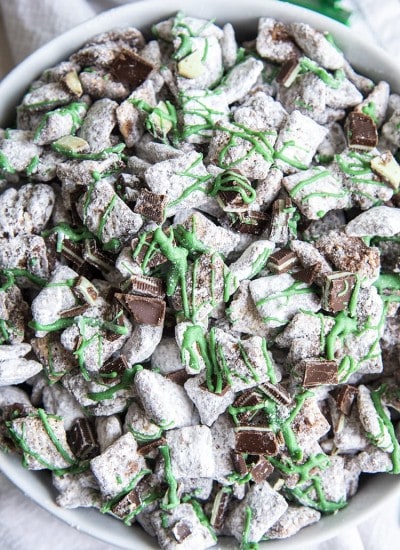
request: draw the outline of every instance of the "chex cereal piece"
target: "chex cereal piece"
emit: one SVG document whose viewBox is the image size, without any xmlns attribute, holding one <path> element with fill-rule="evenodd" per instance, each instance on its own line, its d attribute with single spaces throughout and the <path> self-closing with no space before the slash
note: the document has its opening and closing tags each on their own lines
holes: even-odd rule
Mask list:
<svg viewBox="0 0 400 550">
<path fill-rule="evenodd" d="M 203 374 L 198 376 L 192 377 L 183 385 L 189 397 L 193 402 L 195 404 L 200 416 L 201 422 L 207 426 L 211 426 L 215 421 L 233 402 L 236 394 L 227 386 L 222 389 L 221 393 L 215 393 L 208 390 L 206 382 L 206 378 Z"/>
<path fill-rule="evenodd" d="M 301 447 L 305 446 L 311 442 L 318 440 L 330 431 L 330 424 L 322 413 L 315 396 L 313 396 L 306 399 L 300 411 L 293 421 L 292 428 L 297 438 L 298 443 Z"/>
<path fill-rule="evenodd" d="M 2 343 L 19 344 L 23 342 L 25 337 L 25 319 L 28 309 L 28 305 L 23 299 L 21 291 L 16 285 L 12 285 L 6 290 L 0 293 L 0 318 L 2 321 L 3 330 L 7 331 L 3 335 Z"/>
<path fill-rule="evenodd" d="M 329 411 L 332 419 L 333 439 L 335 446 L 340 452 L 347 453 L 353 453 L 364 449 L 368 446 L 369 441 L 360 420 L 356 405 L 354 404 L 349 415 L 345 415 L 339 408 L 336 401 L 331 397 L 328 398 Z"/>
<path fill-rule="evenodd" d="M 369 115 L 375 122 L 378 128 L 380 128 L 385 120 L 387 112 L 389 101 L 390 87 L 388 83 L 384 81 L 380 81 L 363 101 L 356 107 L 356 111 Z"/>
<path fill-rule="evenodd" d="M 271 327 L 277 327 L 287 324 L 300 309 L 317 312 L 320 306 L 320 302 L 317 296 L 309 286 L 299 281 L 295 281 L 290 274 L 285 273 L 278 275 L 273 275 L 257 279 L 251 282 L 249 286 L 252 297 L 264 323 Z"/>
<path fill-rule="evenodd" d="M 234 294 L 231 302 L 227 311 L 227 315 L 232 325 L 233 330 L 240 333 L 256 335 L 262 337 L 267 336 L 268 330 L 261 317 L 255 305 L 250 293 L 249 287 L 250 281 L 248 280 L 243 280 Z"/>
<path fill-rule="evenodd" d="M 266 235 L 271 241 L 281 245 L 286 245 L 291 238 L 296 236 L 296 215 L 297 211 L 290 198 L 286 197 L 284 198 L 277 198 L 273 203 L 270 224 L 269 228 L 265 232 Z"/>
<path fill-rule="evenodd" d="M 340 83 L 340 85 L 336 88 L 334 88 L 327 86 L 326 93 L 326 104 L 330 107 L 336 109 L 347 109 L 359 105 L 363 98 L 362 94 L 360 92 L 355 85 L 351 83 L 348 79 L 344 78 Z"/>
<path fill-rule="evenodd" d="M 235 31 L 231 23 L 226 23 L 223 27 L 223 35 L 220 41 L 222 52 L 222 56 L 224 68 L 228 69 L 234 66 L 236 62 L 237 58 L 237 53 L 238 47 L 235 36 Z"/>
<path fill-rule="evenodd" d="M 387 427 L 384 425 L 371 397 L 371 391 L 364 385 L 362 384 L 358 386 L 357 404 L 361 423 L 372 441 L 376 446 L 385 451 L 390 452 L 393 450 L 393 444 Z M 382 404 L 382 407 L 385 415 L 390 418 L 389 412 L 386 406 Z"/>
<path fill-rule="evenodd" d="M 44 184 L 25 184 L 17 190 L 13 188 L 9 188 L 0 195 L 0 228 L 1 236 L 5 236 L 12 237 L 18 234 L 23 234 L 40 233 L 45 227 L 51 216 L 55 200 L 54 190 L 48 185 Z"/>
<path fill-rule="evenodd" d="M 128 410 L 127 410 L 123 428 L 125 433 L 130 431 L 139 444 L 148 442 L 158 438 L 162 434 L 162 429 L 148 418 L 142 408 L 135 402 L 129 406 Z"/>
<path fill-rule="evenodd" d="M 183 131 L 186 141 L 190 143 L 204 143 L 208 142 L 212 135 L 212 126 L 221 120 L 224 124 L 228 122 L 229 107 L 225 92 L 214 92 L 207 90 L 202 90 L 190 89 L 183 94 L 182 103 L 182 112 L 184 129 Z"/>
<path fill-rule="evenodd" d="M 51 83 L 44 84 L 25 95 L 22 102 L 21 107 L 29 110 L 38 111 L 50 110 L 63 105 L 69 104 L 74 98 L 72 94 L 64 88 L 62 84 L 55 82 L 49 82 Z"/>
<path fill-rule="evenodd" d="M 400 233 L 400 213 L 398 209 L 385 206 L 379 206 L 371 208 L 367 211 L 362 213 L 347 224 L 345 231 L 347 235 L 361 237 L 372 235 L 387 237 L 393 236 Z"/>
<path fill-rule="evenodd" d="M 287 114 L 280 102 L 275 100 L 263 92 L 256 92 L 240 105 L 234 112 L 234 119 L 236 123 L 241 124 L 253 130 L 266 132 L 274 130 L 278 131 L 283 123 Z"/>
<path fill-rule="evenodd" d="M 344 132 L 342 126 L 336 122 L 330 125 L 328 133 L 325 138 L 318 147 L 316 158 L 318 162 L 324 163 L 329 162 L 333 160 L 335 155 L 341 153 L 345 149 L 347 144 Z"/>
<path fill-rule="evenodd" d="M 41 470 L 46 468 L 55 469 L 67 468 L 75 463 L 75 459 L 70 449 L 66 440 L 66 434 L 62 420 L 46 415 L 42 409 L 39 414 L 15 419 L 10 422 L 9 430 L 14 440 L 20 441 L 21 447 L 23 451 L 24 459 L 28 469 L 35 470 Z"/>
<path fill-rule="evenodd" d="M 126 356 L 128 363 L 132 363 L 144 361 L 150 357 L 154 350 L 161 340 L 163 331 L 163 326 L 153 326 L 146 324 L 138 324 L 133 327 L 132 333 L 127 340 L 122 349 L 122 353 Z"/>
<path fill-rule="evenodd" d="M 56 499 L 57 505 L 68 509 L 72 509 L 80 507 L 91 507 L 100 508 L 102 504 L 102 500 L 95 477 L 89 470 L 79 474 L 66 474 L 62 476 L 53 475 L 53 484 L 59 493 Z"/>
<path fill-rule="evenodd" d="M 142 85 L 135 89 L 129 97 L 117 107 L 116 114 L 118 122 L 118 126 L 121 133 L 127 146 L 131 147 L 139 141 L 143 134 L 144 130 L 144 125 L 146 117 L 146 113 L 134 105 L 137 101 L 143 101 L 153 109 L 156 105 L 156 96 L 154 86 L 151 81 L 146 80 Z"/>
<path fill-rule="evenodd" d="M 346 77 L 366 96 L 373 90 L 374 86 L 374 82 L 367 77 L 356 72 L 347 60 L 345 58 L 343 67 Z"/>
<path fill-rule="evenodd" d="M 392 470 L 393 464 L 389 453 L 385 452 L 380 449 L 373 446 L 369 446 L 365 451 L 360 452 L 357 456 L 357 460 L 360 468 L 362 472 L 366 473 L 370 473 L 387 472 Z"/>
<path fill-rule="evenodd" d="M 97 101 L 90 107 L 79 131 L 78 136 L 85 140 L 89 144 L 91 153 L 98 153 L 112 146 L 111 134 L 117 122 L 115 113 L 118 105 L 115 101 L 106 98 Z"/>
<path fill-rule="evenodd" d="M 323 275 L 332 272 L 332 268 L 324 257 L 313 244 L 303 241 L 295 239 L 290 241 L 290 248 L 296 255 L 304 268 L 312 268 L 315 266 L 319 266 L 315 273 L 315 281 L 319 283 L 323 281 Z M 298 278 L 294 275 L 296 279 Z"/>
<path fill-rule="evenodd" d="M 228 104 L 231 104 L 244 98 L 256 82 L 263 69 L 263 65 L 261 61 L 251 57 L 236 65 L 229 71 L 222 88 L 225 92 Z"/>
<path fill-rule="evenodd" d="M 16 237 L 0 239 L 0 266 L 4 269 L 11 269 L 26 270 L 32 275 L 42 280 L 48 280 L 52 266 L 50 263 L 52 260 L 49 255 L 45 240 L 39 236 L 17 235 Z M 22 288 L 36 287 L 34 280 L 22 275 L 17 279 L 18 285 Z"/>
<path fill-rule="evenodd" d="M 194 425 L 192 426 L 169 430 L 166 434 L 166 440 L 170 451 L 171 465 L 173 475 L 177 478 L 208 477 L 213 477 L 215 469 L 211 432 L 207 426 Z"/>
<path fill-rule="evenodd" d="M 290 505 L 285 512 L 273 526 L 266 531 L 265 535 L 269 540 L 281 539 L 285 539 L 294 535 L 300 530 L 316 522 L 320 519 L 321 515 L 319 511 L 303 506 L 294 506 Z"/>
<path fill-rule="evenodd" d="M 159 425 L 162 424 L 166 429 L 179 428 L 194 425 L 196 416 L 193 411 L 193 404 L 189 399 L 184 389 L 160 374 L 146 370 L 142 370 L 137 373 L 135 377 L 135 386 L 147 416 Z"/>
<path fill-rule="evenodd" d="M 300 210 L 308 219 L 317 219 L 324 216 L 330 210 L 343 209 L 349 205 L 349 195 L 346 189 L 343 188 L 340 180 L 329 170 L 321 166 L 316 166 L 309 170 L 299 172 L 283 178 L 282 182 L 289 194 Z"/>
<path fill-rule="evenodd" d="M 172 550 L 180 548 L 185 549 L 196 548 L 196 550 L 205 550 L 215 545 L 216 541 L 206 526 L 202 524 L 192 505 L 188 503 L 184 504 L 180 504 L 167 513 L 160 511 L 155 512 L 151 517 L 151 522 L 156 534 L 160 548 L 167 550 Z M 169 520 L 168 521 L 167 527 L 165 519 Z"/>
<path fill-rule="evenodd" d="M 100 99 L 107 98 L 111 100 L 120 101 L 126 98 L 129 94 L 129 88 L 120 82 L 117 82 L 113 79 L 108 71 L 104 69 L 91 67 L 89 70 L 82 70 L 79 76 L 79 80 L 84 93 L 89 95 L 92 99 Z"/>
<path fill-rule="evenodd" d="M 327 129 L 319 125 L 309 117 L 302 114 L 296 110 L 290 114 L 279 133 L 275 146 L 275 155 L 277 167 L 287 174 L 306 169 L 310 166 L 312 159 L 318 147 L 325 137 L 327 133 Z"/>
<path fill-rule="evenodd" d="M 42 393 L 43 405 L 47 413 L 59 416 L 63 419 L 65 429 L 69 430 L 77 419 L 84 418 L 84 414 L 78 403 L 68 391 L 60 385 L 55 384 L 51 386 L 45 386 Z"/>
<path fill-rule="evenodd" d="M 142 217 L 138 214 L 134 213 L 115 192 L 112 186 L 106 180 L 100 180 L 90 187 L 77 204 L 78 213 L 89 230 L 96 234 L 102 242 L 107 243 L 113 239 L 115 239 L 125 242 L 129 241 L 138 231 L 143 223 Z"/>
<path fill-rule="evenodd" d="M 96 431 L 98 443 L 100 448 L 100 453 L 102 453 L 122 435 L 122 428 L 121 423 L 117 415 L 111 415 L 109 416 L 100 416 L 96 417 L 95 422 Z"/>
<path fill-rule="evenodd" d="M 159 194 L 167 195 L 169 200 L 168 212 L 168 216 L 172 215 L 178 210 L 193 207 L 201 204 L 204 200 L 205 194 L 210 177 L 203 164 L 201 155 L 193 151 L 172 159 L 163 161 L 149 167 L 145 172 L 145 176 L 146 182 L 152 192 Z M 186 198 L 184 194 L 186 190 L 196 183 L 196 187 Z"/>
<path fill-rule="evenodd" d="M 108 498 L 115 496 L 125 489 L 136 476 L 142 476 L 146 468 L 145 460 L 137 451 L 137 443 L 131 433 L 126 433 L 111 445 L 101 454 L 97 456 L 90 461 L 90 466 L 93 473 L 96 478 L 103 495 Z"/>
<path fill-rule="evenodd" d="M 183 57 L 179 57 L 179 49 L 182 39 L 177 37 L 174 41 L 174 44 L 178 58 L 176 79 L 178 88 L 182 93 L 189 89 L 206 89 L 211 87 L 218 81 L 221 76 L 223 71 L 222 60 L 222 52 L 219 42 L 216 37 L 212 36 L 203 37 L 201 36 L 195 36 L 190 38 L 191 44 L 191 53 Z"/>
<path fill-rule="evenodd" d="M 204 215 L 195 211 L 183 221 L 181 223 L 185 230 L 194 234 L 197 240 L 201 242 L 205 247 L 218 252 L 224 256 L 226 256 L 233 251 L 239 242 L 240 238 L 235 232 L 217 225 Z"/>
<path fill-rule="evenodd" d="M 43 367 L 39 362 L 22 358 L 11 358 L 0 361 L 0 386 L 6 386 L 15 384 L 19 384 L 24 382 L 41 371 Z"/>
<path fill-rule="evenodd" d="M 316 247 L 335 268 L 341 271 L 357 273 L 362 277 L 366 277 L 369 279 L 374 279 L 378 276 L 380 264 L 378 250 L 372 247 L 368 247 L 359 237 L 349 237 L 343 233 L 331 232 L 316 241 Z"/>
<path fill-rule="evenodd" d="M 395 110 L 389 119 L 382 127 L 382 135 L 391 143 L 396 147 L 400 147 L 400 133 L 399 129 L 400 119 L 400 108 Z"/>
<path fill-rule="evenodd" d="M 238 541 L 242 541 L 245 533 L 248 542 L 258 542 L 267 530 L 275 524 L 284 513 L 288 507 L 286 501 L 279 493 L 272 489 L 268 482 L 253 485 L 248 492 L 243 500 L 234 507 L 228 516 L 225 522 L 225 526 L 228 530 Z M 245 528 L 246 523 L 250 523 L 248 529 Z M 250 521 L 247 520 L 250 515 Z"/>
<path fill-rule="evenodd" d="M 155 349 L 151 357 L 151 365 L 153 370 L 157 370 L 163 374 L 167 374 L 182 369 L 182 364 L 181 359 L 180 350 L 176 342 L 175 338 L 166 338 L 165 336 Z"/>
<path fill-rule="evenodd" d="M 235 168 L 244 176 L 250 179 L 262 179 L 266 177 L 272 164 L 272 149 L 271 138 L 274 143 L 277 135 L 268 133 L 266 137 L 260 133 L 244 127 L 238 124 L 229 123 L 224 125 L 217 125 L 208 151 L 208 162 L 216 165 L 223 169 L 228 170 Z M 255 142 L 258 147 L 255 147 Z"/>
<path fill-rule="evenodd" d="M 77 300 L 71 288 L 71 285 L 78 276 L 76 272 L 69 267 L 60 265 L 53 271 L 50 281 L 50 286 L 44 287 L 32 302 L 32 315 L 37 327 L 37 336 L 44 336 L 46 333 L 46 325 L 51 325 L 57 321 L 60 317 L 60 312 L 69 309 L 77 304 Z"/>
<path fill-rule="evenodd" d="M 302 49 L 305 54 L 325 68 L 333 70 L 342 68 L 344 64 L 344 60 L 343 53 L 338 50 L 334 45 L 330 43 L 325 35 L 321 32 L 304 23 L 292 23 L 288 26 L 290 32 L 298 46 Z"/>
<path fill-rule="evenodd" d="M 281 171 L 273 167 L 272 167 L 265 178 L 258 181 L 256 189 L 256 202 L 259 206 L 261 210 L 267 210 L 272 203 L 277 197 L 281 188 L 281 184 L 283 175 Z"/>
<path fill-rule="evenodd" d="M 0 149 L 2 160 L 0 173 L 7 178 L 17 173 L 25 172 L 28 175 L 33 172 L 38 159 L 43 149 L 33 142 L 33 134 L 30 132 L 25 132 L 21 130 L 17 130 L 7 139 L 0 139 Z"/>
<path fill-rule="evenodd" d="M 34 142 L 39 145 L 43 145 L 50 144 L 55 141 L 64 136 L 68 136 L 76 131 L 81 126 L 83 118 L 85 117 L 88 106 L 84 101 L 80 102 L 74 102 L 65 107 L 53 110 L 46 113 L 35 131 L 34 138 Z"/>
<path fill-rule="evenodd" d="M 246 279 L 250 279 L 257 275 L 266 264 L 271 254 L 275 248 L 275 243 L 265 239 L 261 239 L 249 245 L 237 260 L 231 264 L 229 269 L 233 276 L 239 281 Z"/>
<path fill-rule="evenodd" d="M 259 19 L 258 26 L 258 33 L 256 41 L 256 48 L 259 55 L 264 58 L 277 63 L 283 63 L 289 59 L 298 57 L 300 53 L 293 40 L 288 26 L 283 23 L 267 17 L 263 17 Z"/>
</svg>

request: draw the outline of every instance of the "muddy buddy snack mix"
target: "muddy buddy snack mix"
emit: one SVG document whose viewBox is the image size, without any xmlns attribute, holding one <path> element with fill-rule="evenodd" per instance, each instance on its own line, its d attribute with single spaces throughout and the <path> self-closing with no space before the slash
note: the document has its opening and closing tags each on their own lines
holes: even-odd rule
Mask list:
<svg viewBox="0 0 400 550">
<path fill-rule="evenodd" d="M 17 109 L 14 127 L 0 130 L 0 443 L 2 450 L 20 454 L 26 469 L 51 471 L 59 507 L 94 507 L 131 525 L 137 523 L 165 549 L 207 549 L 217 544 L 218 536 L 233 536 L 242 549 L 255 549 L 260 541 L 285 538 L 347 505 L 362 475 L 380 472 L 400 473 L 399 305 L 400 301 L 400 99 L 385 82 L 376 83 L 355 72 L 329 35 L 301 23 L 285 24 L 264 16 L 252 41 L 239 45 L 231 24 L 224 26 L 180 14 L 154 25 L 149 41 L 133 26 L 94 36 L 68 59 L 43 72 L 31 85 Z"/>
</svg>

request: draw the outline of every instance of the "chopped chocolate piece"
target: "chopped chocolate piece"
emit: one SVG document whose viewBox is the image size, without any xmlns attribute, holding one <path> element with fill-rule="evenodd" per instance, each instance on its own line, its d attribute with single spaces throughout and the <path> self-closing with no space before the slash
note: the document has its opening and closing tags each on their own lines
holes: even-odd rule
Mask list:
<svg viewBox="0 0 400 550">
<path fill-rule="evenodd" d="M 139 495 L 135 488 L 133 489 L 118 502 L 111 510 L 113 514 L 122 519 L 123 519 L 140 506 L 141 500 Z"/>
<path fill-rule="evenodd" d="M 259 235 L 263 232 L 267 225 L 269 220 L 269 216 L 263 212 L 259 211 L 248 211 L 246 212 L 232 214 L 228 217 L 229 221 L 229 225 L 235 230 L 241 233 L 248 234 Z"/>
<path fill-rule="evenodd" d="M 163 324 L 165 316 L 166 305 L 165 301 L 155 298 L 125 294 L 116 293 L 115 296 L 118 301 L 130 312 L 135 322 L 139 324 L 143 324 L 153 326 L 160 326 Z"/>
<path fill-rule="evenodd" d="M 269 456 L 273 456 L 277 454 L 279 449 L 278 443 L 275 435 L 271 430 L 240 427 L 236 429 L 235 435 L 236 443 L 235 449 L 239 452 L 254 454 L 265 454 Z"/>
<path fill-rule="evenodd" d="M 290 395 L 286 390 L 281 384 L 273 384 L 269 382 L 263 382 L 258 388 L 267 395 L 277 403 L 284 405 L 291 405 L 293 401 Z"/>
<path fill-rule="evenodd" d="M 120 305 L 114 299 L 116 294 L 115 289 L 111 288 L 105 301 L 113 301 L 106 316 L 106 320 L 119 327 L 125 327 L 125 320 Z M 105 339 L 111 342 L 116 341 L 121 336 L 115 329 L 114 331 L 111 327 L 106 329 Z"/>
<path fill-rule="evenodd" d="M 285 87 L 289 87 L 292 85 L 299 73 L 301 68 L 298 58 L 295 57 L 291 58 L 282 65 L 280 71 L 276 77 L 276 81 L 281 84 Z"/>
<path fill-rule="evenodd" d="M 289 249 L 285 248 L 282 248 L 270 255 L 267 263 L 267 267 L 274 273 L 284 273 L 290 270 L 298 261 L 297 255 Z"/>
<path fill-rule="evenodd" d="M 258 456 L 256 462 L 251 465 L 250 472 L 255 483 L 260 483 L 266 480 L 273 472 L 274 468 L 269 461 L 262 456 Z"/>
<path fill-rule="evenodd" d="M 338 365 L 335 361 L 312 359 L 308 359 L 303 362 L 305 368 L 303 382 L 303 387 L 313 387 L 325 384 L 338 384 Z"/>
<path fill-rule="evenodd" d="M 133 275 L 124 283 L 123 290 L 124 292 L 128 292 L 132 294 L 157 298 L 164 298 L 165 294 L 163 282 L 161 278 L 141 275 Z"/>
<path fill-rule="evenodd" d="M 184 386 L 185 382 L 191 377 L 186 370 L 187 369 L 180 369 L 177 371 L 166 374 L 166 378 L 167 378 L 172 381 L 181 386 Z"/>
<path fill-rule="evenodd" d="M 166 195 L 154 193 L 145 189 L 142 189 L 138 197 L 134 208 L 134 212 L 142 215 L 158 224 L 162 224 L 165 218 L 165 211 L 168 204 L 168 196 Z"/>
<path fill-rule="evenodd" d="M 97 299 L 99 295 L 98 291 L 90 281 L 81 275 L 77 280 L 72 288 L 73 293 L 80 299 L 84 300 L 86 302 L 90 305 L 93 305 Z"/>
<path fill-rule="evenodd" d="M 376 147 L 378 143 L 378 135 L 376 126 L 372 118 L 365 114 L 353 111 L 347 116 L 346 124 L 348 144 L 350 148 L 365 150 L 370 150 Z"/>
<path fill-rule="evenodd" d="M 214 500 L 210 519 L 210 523 L 213 528 L 217 529 L 221 529 L 223 525 L 228 512 L 229 504 L 232 498 L 231 493 L 227 491 L 225 487 L 222 487 L 217 493 Z"/>
<path fill-rule="evenodd" d="M 59 312 L 59 316 L 62 318 L 72 318 L 77 316 L 82 315 L 86 312 L 89 307 L 89 304 L 85 304 L 81 305 L 78 305 L 74 307 Z"/>
<path fill-rule="evenodd" d="M 158 439 L 141 446 L 138 450 L 138 453 L 143 456 L 146 456 L 159 447 L 166 444 L 166 438 L 162 437 Z"/>
<path fill-rule="evenodd" d="M 232 450 L 231 455 L 233 465 L 236 472 L 242 476 L 246 475 L 248 472 L 248 468 L 245 460 L 242 454 L 234 450 Z"/>
<path fill-rule="evenodd" d="M 128 87 L 132 91 L 142 84 L 147 78 L 153 69 L 153 66 L 146 60 L 130 50 L 124 49 L 118 53 L 110 69 L 110 72 L 114 78 L 116 80 Z"/>
<path fill-rule="evenodd" d="M 297 280 L 305 283 L 309 285 L 313 284 L 321 271 L 321 264 L 317 263 L 309 267 L 304 268 L 298 271 L 292 273 L 292 277 Z"/>
<path fill-rule="evenodd" d="M 98 452 L 98 445 L 95 438 L 93 430 L 87 418 L 78 418 L 67 433 L 67 440 L 69 445 L 76 456 L 81 459 L 86 459 L 94 457 Z"/>
<path fill-rule="evenodd" d="M 374 172 L 385 181 L 390 184 L 393 189 L 397 191 L 400 185 L 400 167 L 393 155 L 390 151 L 386 151 L 375 157 L 371 161 L 371 168 L 373 172 Z"/>
<path fill-rule="evenodd" d="M 233 407 L 236 408 L 249 407 L 253 407 L 263 402 L 262 397 L 255 391 L 256 390 L 251 389 L 244 392 L 238 397 L 234 400 Z M 257 412 L 257 410 L 250 410 L 246 411 L 240 412 L 236 415 L 238 421 L 242 424 L 246 424 L 250 422 L 252 418 Z"/>
<path fill-rule="evenodd" d="M 338 388 L 334 393 L 334 395 L 338 409 L 344 414 L 348 417 L 350 415 L 353 403 L 357 394 L 358 390 L 355 386 L 344 384 Z"/>
<path fill-rule="evenodd" d="M 181 519 L 173 526 L 171 530 L 177 542 L 180 543 L 182 542 L 189 537 L 192 533 L 192 527 L 191 523 L 188 522 L 183 519 Z"/>
<path fill-rule="evenodd" d="M 322 304 L 323 309 L 334 313 L 345 310 L 348 306 L 356 283 L 356 278 L 354 274 L 347 272 L 333 272 L 335 273 L 326 274 L 324 281 Z"/>
<path fill-rule="evenodd" d="M 248 210 L 248 206 L 243 200 L 241 194 L 235 191 L 220 191 L 217 196 L 217 200 L 223 210 L 227 212 L 242 212 Z"/>
<path fill-rule="evenodd" d="M 118 375 L 122 375 L 129 367 L 125 355 L 121 354 L 117 357 L 108 359 L 103 365 L 100 371 L 100 375 L 107 375 L 115 373 Z M 110 382 L 112 379 L 110 377 Z"/>
<path fill-rule="evenodd" d="M 91 264 L 97 268 L 101 271 L 108 273 L 113 270 L 113 262 L 111 258 L 103 252 L 99 250 L 95 239 L 86 239 L 84 244 L 83 257 L 87 263 Z"/>
</svg>

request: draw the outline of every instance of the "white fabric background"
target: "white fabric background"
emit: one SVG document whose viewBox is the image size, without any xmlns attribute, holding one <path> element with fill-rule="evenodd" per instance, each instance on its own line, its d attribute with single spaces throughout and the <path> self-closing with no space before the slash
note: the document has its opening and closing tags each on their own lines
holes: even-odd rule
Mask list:
<svg viewBox="0 0 400 550">
<path fill-rule="evenodd" d="M 17 63 L 38 47 L 60 33 L 106 9 L 126 3 L 130 0 L 0 0 L 0 78 Z M 0 550 L 112 550 L 116 547 L 105 544 L 76 531 L 30 501 L 0 473 Z M 380 513 L 358 528 L 343 532 L 340 536 L 319 545 L 302 549 L 304 550 L 394 550 L 400 547 L 400 502 L 397 498 Z M 355 33 L 375 42 L 395 56 L 400 55 L 400 0 L 344 0 L 344 4 L 355 10 L 351 25 Z"/>
</svg>

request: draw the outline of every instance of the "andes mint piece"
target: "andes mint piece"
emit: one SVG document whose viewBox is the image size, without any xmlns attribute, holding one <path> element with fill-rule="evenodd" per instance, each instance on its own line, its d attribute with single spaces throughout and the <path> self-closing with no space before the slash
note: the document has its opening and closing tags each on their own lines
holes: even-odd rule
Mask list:
<svg viewBox="0 0 400 550">
<path fill-rule="evenodd" d="M 234 450 L 232 450 L 231 455 L 233 466 L 236 472 L 242 476 L 246 475 L 248 472 L 248 468 L 245 460 L 242 454 Z"/>
<path fill-rule="evenodd" d="M 358 392 L 357 387 L 348 384 L 344 384 L 338 388 L 334 393 L 334 395 L 338 409 L 347 416 L 350 415 L 351 409 L 356 396 Z"/>
<path fill-rule="evenodd" d="M 144 243 L 140 242 L 138 238 L 132 239 L 131 243 L 131 247 L 133 251 L 133 256 L 137 263 L 142 266 L 143 270 L 151 269 L 159 266 L 168 261 L 168 259 L 159 251 L 153 249 L 152 244 L 152 235 L 147 235 Z"/>
<path fill-rule="evenodd" d="M 225 487 L 222 487 L 217 493 L 214 500 L 211 513 L 210 522 L 211 526 L 215 529 L 221 529 L 223 525 L 228 512 L 229 504 L 232 498 L 231 492 L 230 494 Z"/>
<path fill-rule="evenodd" d="M 187 380 L 191 377 L 187 372 L 185 369 L 180 369 L 177 371 L 168 373 L 165 377 L 177 384 L 181 386 L 183 386 Z"/>
<path fill-rule="evenodd" d="M 98 445 L 95 438 L 93 430 L 87 418 L 78 418 L 67 433 L 67 441 L 73 452 L 78 458 L 83 459 L 93 458 L 98 452 Z"/>
<path fill-rule="evenodd" d="M 181 543 L 191 535 L 192 531 L 192 526 L 189 522 L 184 520 L 185 519 L 181 519 L 173 526 L 171 530 L 175 538 L 179 545 Z"/>
<path fill-rule="evenodd" d="M 124 354 L 120 354 L 117 358 L 111 358 L 105 361 L 100 371 L 100 375 L 109 375 L 115 373 L 120 377 L 129 367 L 126 358 Z M 110 377 L 110 382 L 112 379 Z"/>
<path fill-rule="evenodd" d="M 378 142 L 378 135 L 376 126 L 371 117 L 363 113 L 353 111 L 348 116 L 346 122 L 347 138 L 349 147 L 352 148 L 369 151 L 377 146 Z"/>
<path fill-rule="evenodd" d="M 158 439 L 141 446 L 138 450 L 138 454 L 145 456 L 149 455 L 150 453 L 159 447 L 166 444 L 166 438 L 162 437 Z"/>
<path fill-rule="evenodd" d="M 309 285 L 315 282 L 321 270 L 321 264 L 319 263 L 314 264 L 314 265 L 307 267 L 295 272 L 291 273 L 292 276 L 295 280 L 303 282 Z"/>
<path fill-rule="evenodd" d="M 122 519 L 123 519 L 136 509 L 141 505 L 141 499 L 136 489 L 133 489 L 126 495 L 115 505 L 113 506 L 111 510 L 113 514 Z"/>
<path fill-rule="evenodd" d="M 303 387 L 307 388 L 327 384 L 338 384 L 338 366 L 335 361 L 312 359 L 308 359 L 303 362 L 305 368 L 303 382 Z"/>
<path fill-rule="evenodd" d="M 130 313 L 136 323 L 154 326 L 160 326 L 163 324 L 165 316 L 166 305 L 165 301 L 155 298 L 125 294 L 116 293 L 115 297 Z"/>
<path fill-rule="evenodd" d="M 263 401 L 261 397 L 255 390 L 251 389 L 244 392 L 238 397 L 237 397 L 233 403 L 233 407 L 240 409 L 246 407 L 254 407 L 259 404 Z M 246 410 L 248 411 L 238 412 L 236 417 L 240 424 L 246 424 L 250 422 L 253 417 L 257 412 L 257 410 Z"/>
<path fill-rule="evenodd" d="M 322 308 L 326 310 L 334 313 L 345 310 L 348 307 L 356 281 L 356 278 L 354 274 L 347 272 L 335 272 L 326 275 L 324 279 L 324 283 L 322 301 Z"/>
<path fill-rule="evenodd" d="M 83 256 L 83 247 L 79 243 L 75 243 L 68 239 L 63 239 L 62 246 L 60 253 L 65 259 L 73 263 L 75 270 L 79 271 L 85 267 L 86 262 Z"/>
<path fill-rule="evenodd" d="M 123 289 L 125 293 L 128 291 L 133 294 L 157 298 L 164 298 L 165 294 L 163 282 L 161 278 L 141 275 L 132 275 L 124 285 Z"/>
<path fill-rule="evenodd" d="M 258 388 L 272 399 L 277 403 L 283 405 L 291 405 L 293 401 L 290 395 L 286 390 L 281 384 L 273 384 L 269 382 L 263 382 Z"/>
<path fill-rule="evenodd" d="M 89 309 L 89 304 L 84 304 L 82 305 L 78 305 L 74 307 L 70 308 L 66 310 L 61 310 L 63 311 L 59 312 L 59 316 L 62 318 L 73 318 L 77 316 L 82 315 Z"/>
<path fill-rule="evenodd" d="M 142 189 L 138 197 L 134 208 L 134 212 L 142 215 L 158 224 L 162 224 L 165 218 L 165 211 L 168 204 L 168 196 L 166 195 L 154 193 L 145 189 Z"/>
<path fill-rule="evenodd" d="M 95 239 L 86 239 L 84 244 L 83 257 L 86 261 L 88 263 L 99 269 L 101 271 L 108 273 L 114 268 L 112 259 L 107 255 L 100 251 L 98 247 Z"/>
<path fill-rule="evenodd" d="M 90 305 L 94 305 L 94 304 L 98 298 L 99 294 L 97 290 L 94 286 L 89 280 L 82 276 L 81 276 L 76 280 L 75 284 L 72 288 L 73 293 L 80 299 L 85 301 Z"/>
<path fill-rule="evenodd" d="M 230 227 L 235 230 L 241 233 L 247 234 L 260 235 L 265 229 L 268 224 L 269 220 L 269 216 L 263 212 L 259 211 L 248 211 L 240 213 L 231 213 L 228 217 Z"/>
<path fill-rule="evenodd" d="M 400 185 L 400 167 L 390 151 L 385 151 L 385 152 L 375 157 L 371 161 L 371 168 L 373 172 L 374 172 L 391 186 L 393 189 L 398 190 Z"/>
<path fill-rule="evenodd" d="M 284 273 L 288 271 L 297 263 L 298 259 L 296 254 L 292 250 L 285 248 L 276 251 L 268 257 L 267 267 L 273 272 L 276 273 Z"/>
<path fill-rule="evenodd" d="M 275 434 L 271 430 L 258 428 L 251 428 L 241 427 L 236 429 L 235 435 L 236 443 L 235 448 L 238 452 L 242 452 L 252 454 L 265 454 L 269 456 L 274 456 L 278 453 L 279 447 Z"/>
<path fill-rule="evenodd" d="M 111 67 L 110 68 L 110 72 L 114 79 L 120 82 L 126 86 L 131 90 L 135 89 L 143 83 L 153 69 L 153 66 L 146 60 L 135 53 L 131 50 L 124 49 L 117 54 Z"/>
<path fill-rule="evenodd" d="M 273 472 L 274 468 L 269 461 L 262 456 L 258 456 L 256 462 L 251 465 L 250 472 L 253 479 L 256 483 L 260 483 L 266 480 Z"/>
<path fill-rule="evenodd" d="M 223 210 L 227 212 L 242 212 L 247 210 L 248 206 L 243 200 L 241 194 L 235 191 L 220 191 L 217 195 L 217 200 Z"/>
<path fill-rule="evenodd" d="M 122 315 L 122 311 L 119 304 L 115 300 L 115 289 L 111 288 L 109 292 L 109 296 L 107 296 L 106 301 L 113 301 L 109 310 L 106 317 L 106 320 L 119 327 L 124 327 L 125 325 L 124 316 Z M 117 330 L 113 330 L 111 327 L 106 329 L 105 339 L 111 342 L 118 340 L 121 334 Z"/>
<path fill-rule="evenodd" d="M 288 60 L 282 65 L 280 70 L 276 77 L 276 81 L 280 84 L 287 88 L 291 86 L 300 72 L 301 66 L 299 62 L 298 58 L 293 57 Z"/>
</svg>

